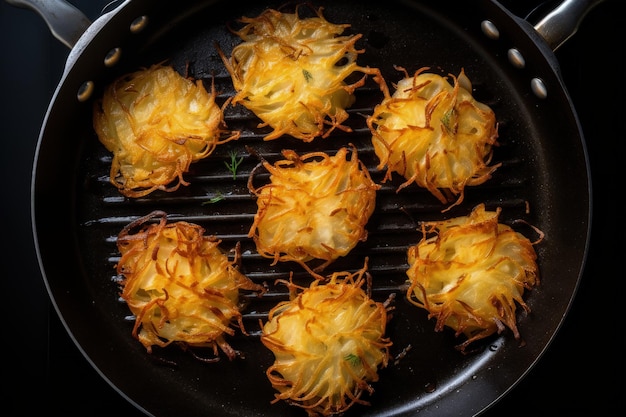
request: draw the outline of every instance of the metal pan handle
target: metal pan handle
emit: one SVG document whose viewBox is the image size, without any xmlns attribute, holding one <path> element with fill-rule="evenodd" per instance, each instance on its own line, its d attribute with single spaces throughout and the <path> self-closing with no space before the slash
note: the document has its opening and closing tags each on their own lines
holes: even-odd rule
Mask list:
<svg viewBox="0 0 626 417">
<path fill-rule="evenodd" d="M 542 36 L 550 48 L 555 51 L 572 36 L 576 33 L 582 20 L 592 8 L 599 4 L 605 0 L 566 0 L 537 21 L 539 22 L 534 25 L 535 30 Z"/>
<path fill-rule="evenodd" d="M 71 49 L 75 46 L 78 40 L 92 23 L 83 13 L 71 4 L 65 1 L 35 0 L 4 0 L 8 3 L 14 6 L 31 9 L 37 12 L 44 20 L 48 26 L 52 34 L 65 45 Z"/>
</svg>

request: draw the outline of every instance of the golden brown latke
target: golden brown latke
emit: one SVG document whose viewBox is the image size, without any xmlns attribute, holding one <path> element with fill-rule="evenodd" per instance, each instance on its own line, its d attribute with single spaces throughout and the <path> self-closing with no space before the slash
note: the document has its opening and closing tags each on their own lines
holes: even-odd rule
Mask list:
<svg viewBox="0 0 626 417">
<path fill-rule="evenodd" d="M 275 360 L 266 373 L 272 385 L 277 391 L 274 402 L 283 401 L 305 409 L 309 416 L 327 416 L 342 413 L 356 403 L 370 405 L 361 397 L 365 391 L 372 395 L 374 390 L 370 383 L 378 381 L 378 370 L 387 366 L 391 341 L 385 336 L 386 326 L 389 318 L 387 302 L 383 303 L 373 301 L 362 288 L 366 272 L 366 267 L 354 273 L 344 272 L 333 273 L 328 279 L 316 280 L 307 288 L 296 287 L 293 283 L 281 281 L 290 287 L 291 300 L 279 303 L 270 312 L 261 337 L 261 342 L 275 354 Z"/>
<path fill-rule="evenodd" d="M 524 291 L 529 290 L 539 284 L 539 274 L 535 250 L 530 240 L 509 226 L 498 222 L 501 208 L 488 212 L 482 203 L 473 209 L 470 215 L 446 220 L 423 223 L 423 240 L 408 249 L 408 275 L 410 286 L 407 292 L 407 297 L 411 303 L 428 311 L 436 320 L 435 331 L 441 331 L 446 326 L 454 330 L 457 336 L 464 334 L 468 339 L 457 347 L 462 351 L 472 342 L 503 331 L 507 327 L 512 331 L 516 339 L 520 338 L 516 322 L 516 305 L 530 311 L 523 299 Z"/>
<path fill-rule="evenodd" d="M 241 133 L 226 131 L 222 109 L 215 103 L 215 91 L 207 92 L 201 80 L 193 81 L 183 77 L 171 67 L 160 65 L 153 65 L 117 79 L 107 87 L 101 99 L 95 103 L 93 113 L 93 125 L 100 141 L 113 155 L 109 179 L 126 197 L 142 197 L 156 190 L 175 191 L 181 184 L 188 185 L 182 176 L 189 171 L 190 164 L 210 155 L 217 145 L 238 138 Z"/>
<path fill-rule="evenodd" d="M 237 353 L 225 340 L 225 335 L 234 335 L 233 323 L 237 323 L 241 331 L 245 334 L 239 303 L 239 290 L 248 290 L 263 293 L 265 287 L 255 284 L 240 272 L 219 247 L 220 241 L 212 237 L 204 236 L 204 229 L 198 225 L 182 221 L 168 223 L 165 212 L 155 211 L 129 224 L 118 234 L 117 245 L 122 255 L 116 268 L 124 278 L 122 282 L 122 296 L 135 317 L 133 334 L 151 354 L 153 345 L 165 347 L 174 342 L 194 347 L 212 347 L 216 357 L 219 348 L 232 360 Z M 155 218 L 161 218 L 157 224 L 150 221 Z"/>
<path fill-rule="evenodd" d="M 282 153 L 287 159 L 278 161 L 273 165 L 263 161 L 263 166 L 270 172 L 270 182 L 258 188 L 252 185 L 254 171 L 250 178 L 249 189 L 256 195 L 258 209 L 248 236 L 253 237 L 260 255 L 278 261 L 295 261 L 307 268 L 306 262 L 315 259 L 326 261 L 316 269 L 321 270 L 339 257 L 347 255 L 359 242 L 367 239 L 366 225 L 375 208 L 376 192 L 380 187 L 372 181 L 368 171 L 359 159 L 355 147 L 350 151 L 343 147 L 333 156 L 318 151 L 301 156 L 287 149 Z"/>
<path fill-rule="evenodd" d="M 496 145 L 498 136 L 495 114 L 488 106 L 473 99 L 469 80 L 462 70 L 459 77 L 452 76 L 452 84 L 444 77 L 426 71 L 430 68 L 421 68 L 410 77 L 404 68 L 398 67 L 405 75 L 397 84 L 393 97 L 386 96 L 366 121 L 373 135 L 372 142 L 379 161 L 378 169 L 388 168 L 384 181 L 391 179 L 392 172 L 396 172 L 406 179 L 397 191 L 413 183 L 427 189 L 444 204 L 453 203 L 449 208 L 460 203 L 463 199 L 465 187 L 483 184 L 500 165 L 489 166 L 492 154 L 492 147 Z"/>
<path fill-rule="evenodd" d="M 300 18 L 297 8 L 295 13 L 285 13 L 269 8 L 256 17 L 243 17 L 239 20 L 246 26 L 234 32 L 244 41 L 233 49 L 230 58 L 217 48 L 232 79 L 236 92 L 231 104 L 241 104 L 257 115 L 263 122 L 259 127 L 270 126 L 273 131 L 264 137 L 266 141 L 287 135 L 309 142 L 318 137 L 326 137 L 335 129 L 352 130 L 342 123 L 348 119 L 347 110 L 355 100 L 353 94 L 356 89 L 364 84 L 367 75 L 371 75 L 383 90 L 387 89 L 378 69 L 359 66 L 356 61 L 363 50 L 357 50 L 355 44 L 361 38 L 361 34 L 341 35 L 350 24 L 334 24 L 327 21 L 318 8 L 316 17 Z M 345 82 L 353 73 L 364 73 L 363 77 L 352 83 Z"/>
</svg>

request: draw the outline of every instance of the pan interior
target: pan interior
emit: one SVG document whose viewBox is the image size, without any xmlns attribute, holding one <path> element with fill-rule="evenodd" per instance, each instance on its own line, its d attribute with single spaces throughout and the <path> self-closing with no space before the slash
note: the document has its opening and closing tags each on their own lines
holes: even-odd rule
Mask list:
<svg viewBox="0 0 626 417">
<path fill-rule="evenodd" d="M 310 277 L 294 264 L 271 265 L 271 261 L 259 256 L 248 234 L 257 206 L 247 187 L 248 176 L 259 161 L 257 154 L 271 162 L 281 158 L 282 149 L 292 149 L 301 154 L 317 151 L 333 154 L 340 148 L 354 143 L 376 183 L 383 179 L 364 118 L 383 97 L 372 79 L 356 92 L 356 103 L 349 109 L 351 133 L 336 131 L 328 138 L 307 143 L 288 137 L 263 142 L 266 130 L 257 127 L 259 119 L 241 106 L 225 108 L 225 119 L 229 128 L 243 132 L 239 140 L 220 145 L 210 157 L 193 164 L 186 178 L 190 185 L 172 193 L 156 192 L 144 198 L 126 199 L 107 181 L 112 155 L 99 143 L 92 128 L 90 103 L 75 103 L 73 87 L 84 77 L 79 60 L 63 81 L 52 104 L 39 148 L 34 185 L 34 214 L 40 258 L 52 299 L 67 328 L 92 364 L 116 389 L 149 415 L 190 415 L 300 416 L 304 411 L 282 403 L 272 404 L 273 391 L 264 373 L 274 357 L 259 341 L 260 325 L 275 302 L 289 298 L 285 288 L 273 282 L 278 278 L 288 279 L 292 271 L 297 284 L 310 282 Z M 426 417 L 444 412 L 470 416 L 483 410 L 518 381 L 546 347 L 570 302 L 584 254 L 586 212 L 569 214 L 569 218 L 580 216 L 583 227 L 557 228 L 564 203 L 554 190 L 567 179 L 550 167 L 555 158 L 566 158 L 555 150 L 564 139 L 555 134 L 544 119 L 550 117 L 577 135 L 576 123 L 558 111 L 564 104 L 537 104 L 496 51 L 488 50 L 480 33 L 481 11 L 461 6 L 437 9 L 411 2 L 386 3 L 337 1 L 314 3 L 324 6 L 324 16 L 333 23 L 350 23 L 349 32 L 362 34 L 360 64 L 380 68 L 390 88 L 403 75 L 393 67 L 399 65 L 412 72 L 426 65 L 438 73 L 458 75 L 462 68 L 472 81 L 476 98 L 492 107 L 499 119 L 499 144 L 492 161 L 503 165 L 485 185 L 467 188 L 464 203 L 444 214 L 442 204 L 426 191 L 413 186 L 396 193 L 400 177 L 384 184 L 377 195 L 376 210 L 368 225 L 368 239 L 325 271 L 358 270 L 367 255 L 373 280 L 373 298 L 379 302 L 396 293 L 395 309 L 388 327 L 393 355 L 407 354 L 379 372 L 370 407 L 355 406 L 345 415 L 400 415 L 418 412 Z M 226 251 L 241 243 L 243 272 L 256 282 L 269 284 L 269 292 L 262 299 L 248 297 L 243 322 L 251 336 L 235 335 L 228 342 L 246 357 L 205 364 L 176 348 L 157 349 L 151 357 L 131 335 L 133 323 L 127 306 L 119 300 L 116 236 L 127 223 L 156 209 L 167 212 L 171 221 L 184 220 L 202 225 L 207 233 L 219 237 Z M 492 209 L 503 207 L 502 220 L 527 235 L 533 231 L 513 222 L 519 218 L 547 233 L 545 242 L 537 247 L 542 278 L 541 287 L 526 294 L 531 314 L 520 314 L 518 320 L 525 347 L 508 332 L 477 343 L 476 351 L 464 356 L 453 348 L 459 341 L 451 331 L 434 332 L 434 320 L 405 300 L 406 249 L 420 240 L 419 222 L 465 215 L 480 202 Z M 120 74 L 163 61 L 190 77 L 201 79 L 208 88 L 214 82 L 221 104 L 235 91 L 215 48 L 217 42 L 227 55 L 239 41 L 226 27 L 241 16 L 255 16 L 267 6 L 280 7 L 282 3 L 228 2 L 198 2 L 192 13 L 180 6 L 152 6 L 138 1 L 116 14 L 94 41 L 94 47 L 107 50 L 106 33 L 124 27 L 145 7 L 154 7 L 148 14 L 151 23 L 141 41 L 128 41 L 121 65 L 90 74 L 104 85 Z M 559 247 L 572 237 L 583 242 L 571 248 L 571 270 L 557 277 Z M 244 158 L 235 179 L 225 165 L 233 152 Z M 584 167 L 584 150 L 574 145 L 569 160 Z M 49 202 L 59 204 L 62 216 L 51 214 Z M 584 194 L 588 192 L 583 170 L 580 189 L 573 191 Z M 166 367 L 159 358 L 177 365 Z M 209 201 L 219 195 L 219 203 Z"/>
</svg>

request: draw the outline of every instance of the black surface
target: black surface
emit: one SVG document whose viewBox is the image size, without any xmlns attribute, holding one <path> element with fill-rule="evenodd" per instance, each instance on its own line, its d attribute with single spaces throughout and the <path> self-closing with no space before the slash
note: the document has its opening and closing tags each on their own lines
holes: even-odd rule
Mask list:
<svg viewBox="0 0 626 417">
<path fill-rule="evenodd" d="M 624 19 L 617 9 L 617 0 L 612 0 L 600 5 L 587 16 L 576 35 L 557 52 L 564 78 L 578 112 L 588 145 L 594 190 L 594 215 L 590 249 L 583 280 L 571 310 L 551 347 L 521 383 L 484 416 L 533 416 L 578 414 L 617 415 L 624 411 L 624 329 L 622 316 L 618 314 L 622 296 L 624 272 L 620 264 L 624 228 L 617 216 L 617 201 L 621 183 L 617 164 L 623 154 L 623 141 L 626 137 L 623 125 L 624 70 L 620 65 L 624 58 Z M 1 92 L 2 170 L 5 186 L 3 192 L 2 217 L 7 227 L 3 239 L 5 295 L 3 306 L 5 367 L 3 374 L 10 388 L 3 392 L 6 416 L 35 415 L 35 410 L 46 409 L 42 415 L 135 416 L 142 415 L 106 383 L 90 366 L 66 334 L 50 305 L 34 254 L 30 225 L 30 177 L 35 144 L 43 117 L 62 70 L 68 50 L 52 37 L 42 20 L 34 12 L 15 8 L 0 2 L 0 27 L 4 54 L 0 68 Z M 107 1 L 82 0 L 72 2 L 94 20 Z M 509 1 L 512 9 L 520 4 Z M 54 211 L 54 201 L 50 201 L 50 209 Z"/>
</svg>

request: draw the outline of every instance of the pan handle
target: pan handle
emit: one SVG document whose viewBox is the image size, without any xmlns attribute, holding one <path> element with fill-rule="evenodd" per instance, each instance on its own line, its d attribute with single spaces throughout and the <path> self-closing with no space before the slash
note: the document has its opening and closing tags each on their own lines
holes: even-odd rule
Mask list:
<svg viewBox="0 0 626 417">
<path fill-rule="evenodd" d="M 92 23 L 83 13 L 71 4 L 65 1 L 37 0 L 4 0 L 8 3 L 14 6 L 31 9 L 37 12 L 44 20 L 48 26 L 52 34 L 66 46 L 71 49 L 75 46 L 78 40 Z"/>
<path fill-rule="evenodd" d="M 550 48 L 555 51 L 572 36 L 576 33 L 582 20 L 590 10 L 604 0 L 565 0 L 558 6 L 541 18 L 534 26 L 535 30 L 542 36 Z"/>
</svg>

